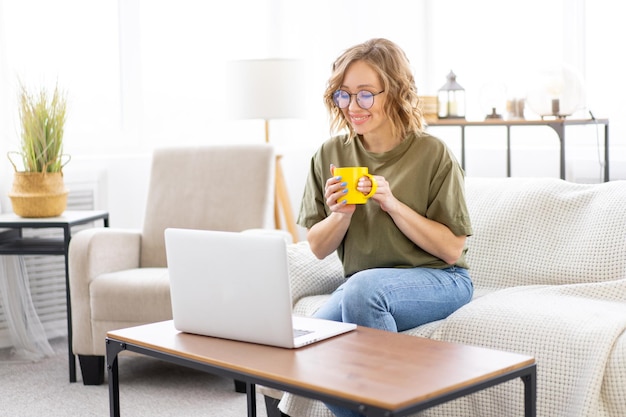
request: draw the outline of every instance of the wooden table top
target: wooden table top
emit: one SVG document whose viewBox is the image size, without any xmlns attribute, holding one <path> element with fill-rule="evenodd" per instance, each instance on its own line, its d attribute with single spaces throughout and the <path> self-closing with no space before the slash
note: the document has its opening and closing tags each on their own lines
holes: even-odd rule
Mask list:
<svg viewBox="0 0 626 417">
<path fill-rule="evenodd" d="M 393 410 L 408 406 L 527 367 L 535 362 L 534 358 L 524 355 L 445 342 L 361 327 L 352 332 L 296 349 L 287 349 L 183 333 L 175 330 L 172 320 L 108 332 L 106 336 L 115 340 L 236 371 L 320 393 L 329 394 L 368 405 Z"/>
</svg>

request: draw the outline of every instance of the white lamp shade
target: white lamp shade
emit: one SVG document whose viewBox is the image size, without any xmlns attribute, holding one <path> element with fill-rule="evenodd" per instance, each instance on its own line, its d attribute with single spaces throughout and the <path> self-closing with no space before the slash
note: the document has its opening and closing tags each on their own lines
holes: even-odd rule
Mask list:
<svg viewBox="0 0 626 417">
<path fill-rule="evenodd" d="M 295 119 L 303 117 L 305 103 L 302 96 L 304 88 L 304 66 L 302 61 L 285 59 L 261 59 L 257 60 L 250 60 L 230 61 L 228 71 L 229 84 L 227 88 L 227 95 L 229 99 L 230 114 L 237 119 Z"/>
</svg>

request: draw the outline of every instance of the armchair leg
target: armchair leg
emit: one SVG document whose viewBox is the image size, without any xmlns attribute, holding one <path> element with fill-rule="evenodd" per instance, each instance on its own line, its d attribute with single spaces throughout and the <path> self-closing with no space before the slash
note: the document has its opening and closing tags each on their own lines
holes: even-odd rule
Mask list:
<svg viewBox="0 0 626 417">
<path fill-rule="evenodd" d="M 105 356 L 98 356 L 78 355 L 81 371 L 84 386 L 85 385 L 101 385 L 104 381 Z"/>
<path fill-rule="evenodd" d="M 245 393 L 247 392 L 246 387 L 246 383 L 242 381 L 236 380 L 234 381 L 235 387 L 235 391 L 238 393 Z"/>
</svg>

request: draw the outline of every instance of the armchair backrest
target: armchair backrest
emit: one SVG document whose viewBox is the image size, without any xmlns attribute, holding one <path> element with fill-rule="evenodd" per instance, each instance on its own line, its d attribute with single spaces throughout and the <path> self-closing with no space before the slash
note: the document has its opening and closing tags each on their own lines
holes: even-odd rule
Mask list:
<svg viewBox="0 0 626 417">
<path fill-rule="evenodd" d="M 260 144 L 256 145 L 220 145 L 193 147 L 164 148 L 155 150 L 153 155 L 146 209 L 142 234 L 141 267 L 166 267 L 164 230 L 169 227 L 234 231 L 256 228 L 273 227 L 275 153 L 272 145 Z"/>
</svg>

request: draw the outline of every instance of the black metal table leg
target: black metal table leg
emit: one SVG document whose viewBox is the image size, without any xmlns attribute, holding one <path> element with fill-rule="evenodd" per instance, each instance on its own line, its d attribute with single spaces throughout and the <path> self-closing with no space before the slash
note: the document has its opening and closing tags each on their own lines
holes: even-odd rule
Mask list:
<svg viewBox="0 0 626 417">
<path fill-rule="evenodd" d="M 510 126 L 506 126 L 506 151 L 507 149 L 506 158 L 506 169 L 507 177 L 511 177 L 511 128 Z"/>
<path fill-rule="evenodd" d="M 608 121 L 604 126 L 604 181 L 607 182 L 610 180 L 609 175 L 610 177 L 609 162 L 609 128 Z"/>
<path fill-rule="evenodd" d="M 536 417 L 536 391 L 537 387 L 536 374 L 536 369 L 537 368 L 533 367 L 532 372 L 528 375 L 521 377 L 524 384 L 524 395 L 525 413 L 525 417 Z"/>
<path fill-rule="evenodd" d="M 253 383 L 246 382 L 247 400 L 248 417 L 256 417 L 256 391 L 255 384 Z"/>
<path fill-rule="evenodd" d="M 118 360 L 118 353 L 125 349 L 125 345 L 122 343 L 117 343 L 106 340 L 106 355 L 108 375 L 109 398 L 110 408 L 110 417 L 120 417 L 119 385 Z"/>
<path fill-rule="evenodd" d="M 66 298 L 66 315 L 67 329 L 68 351 L 69 377 L 70 384 L 77 381 L 76 373 L 76 358 L 73 352 L 73 337 L 71 303 L 69 273 L 69 245 L 71 230 L 69 226 L 63 228 L 64 238 L 64 250 L 65 272 Z"/>
</svg>

